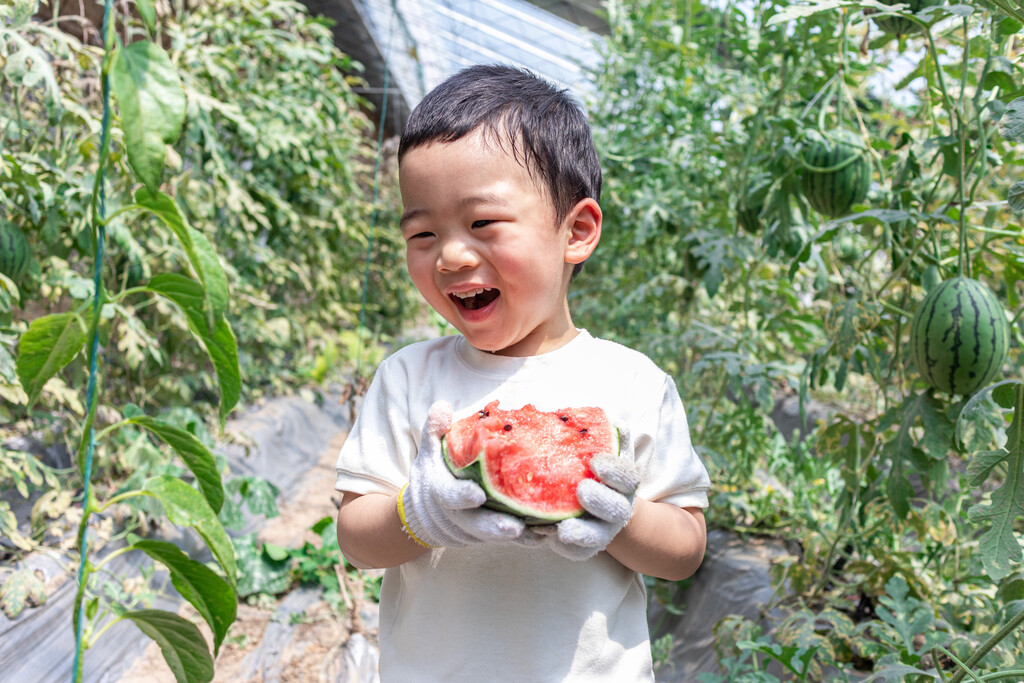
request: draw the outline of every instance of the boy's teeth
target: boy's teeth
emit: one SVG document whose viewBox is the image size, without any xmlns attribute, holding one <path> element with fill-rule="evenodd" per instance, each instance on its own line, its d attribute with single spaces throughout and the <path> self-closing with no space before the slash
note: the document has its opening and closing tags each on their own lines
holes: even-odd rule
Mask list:
<svg viewBox="0 0 1024 683">
<path fill-rule="evenodd" d="M 451 298 L 461 306 L 469 310 L 476 310 L 485 307 L 496 299 L 500 294 L 497 289 L 480 287 L 475 289 L 462 292 L 452 293 Z"/>
</svg>

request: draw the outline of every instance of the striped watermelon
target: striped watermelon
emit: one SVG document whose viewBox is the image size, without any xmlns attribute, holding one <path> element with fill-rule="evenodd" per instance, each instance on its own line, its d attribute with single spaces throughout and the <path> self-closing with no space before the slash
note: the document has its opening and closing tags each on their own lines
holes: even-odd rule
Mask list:
<svg viewBox="0 0 1024 683">
<path fill-rule="evenodd" d="M 872 172 L 871 164 L 867 154 L 867 147 L 861 138 L 851 131 L 839 129 L 825 134 L 813 133 L 800 152 L 803 167 L 801 171 L 801 190 L 808 203 L 818 212 L 827 217 L 839 217 L 847 214 L 853 205 L 864 200 L 870 187 Z"/>
<path fill-rule="evenodd" d="M 886 33 L 901 36 L 920 31 L 922 26 L 911 20 L 900 16 L 891 15 L 871 17 L 879 29 Z M 943 0 L 879 0 L 884 4 L 888 5 L 903 4 L 908 4 L 907 12 L 916 13 L 927 7 L 938 5 Z"/>
<path fill-rule="evenodd" d="M 911 323 L 910 346 L 913 361 L 921 376 L 932 386 L 941 391 L 958 395 L 969 395 L 988 384 L 999 372 L 1008 352 L 1009 328 L 1003 307 L 992 292 L 984 285 L 972 278 L 956 277 L 942 282 L 928 293 L 915 312 Z"/>
<path fill-rule="evenodd" d="M 611 425 L 604 411 L 595 407 L 569 408 L 543 413 L 530 404 L 514 410 L 502 410 L 494 400 L 477 413 L 454 423 L 442 442 L 445 459 L 450 470 L 458 477 L 478 481 L 488 496 L 487 507 L 521 516 L 528 524 L 550 524 L 584 513 L 576 496 L 576 487 L 583 478 L 596 478 L 588 466 L 593 455 L 619 452 L 619 433 Z"/>
<path fill-rule="evenodd" d="M 0 272 L 9 277 L 16 280 L 26 272 L 30 264 L 31 254 L 28 241 L 24 233 L 16 225 L 0 219 Z"/>
</svg>

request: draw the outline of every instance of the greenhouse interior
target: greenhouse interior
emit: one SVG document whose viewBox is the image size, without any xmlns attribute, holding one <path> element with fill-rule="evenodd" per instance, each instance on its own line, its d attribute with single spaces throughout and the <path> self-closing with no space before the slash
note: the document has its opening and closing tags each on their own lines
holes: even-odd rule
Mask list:
<svg viewBox="0 0 1024 683">
<path fill-rule="evenodd" d="M 1024 682 L 1024 0 L 7 0 L 0 7 L 0 679 L 7 681 L 324 681 L 328 682 L 654 680 L 667 683 Z"/>
</svg>

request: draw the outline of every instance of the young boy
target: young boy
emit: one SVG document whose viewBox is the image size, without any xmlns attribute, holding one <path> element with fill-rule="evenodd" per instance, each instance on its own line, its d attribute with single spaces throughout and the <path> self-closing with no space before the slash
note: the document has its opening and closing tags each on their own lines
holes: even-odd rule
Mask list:
<svg viewBox="0 0 1024 683">
<path fill-rule="evenodd" d="M 387 567 L 381 592 L 380 673 L 384 681 L 653 681 L 643 573 L 675 581 L 691 575 L 702 561 L 706 538 L 702 509 L 707 506 L 708 474 L 691 445 L 686 416 L 673 380 L 641 354 L 574 327 L 566 301 L 570 280 L 597 245 L 601 234 L 600 167 L 585 115 L 569 95 L 529 73 L 506 66 L 473 66 L 455 75 L 427 95 L 411 115 L 400 145 L 401 230 L 407 245 L 407 268 L 421 296 L 462 334 L 406 346 L 381 363 L 339 457 L 336 489 L 343 492 L 337 535 L 345 558 L 357 567 Z M 600 481 L 583 481 L 576 493 L 587 514 L 549 527 L 525 527 L 519 518 L 482 508 L 484 493 L 476 483 L 455 479 L 442 463 L 439 438 L 455 420 L 480 410 L 493 399 L 509 410 L 531 403 L 544 412 L 566 407 L 600 406 L 622 433 L 622 457 L 593 458 L 592 467 Z"/>
</svg>

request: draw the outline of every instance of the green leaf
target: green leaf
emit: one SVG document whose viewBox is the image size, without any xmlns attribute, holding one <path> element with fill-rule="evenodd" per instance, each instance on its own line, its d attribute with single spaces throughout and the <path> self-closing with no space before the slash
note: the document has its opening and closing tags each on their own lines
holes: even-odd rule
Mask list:
<svg viewBox="0 0 1024 683">
<path fill-rule="evenodd" d="M 878 600 L 880 604 L 876 609 L 879 619 L 889 624 L 898 634 L 906 651 L 918 658 L 935 644 L 942 642 L 945 635 L 932 629 L 935 618 L 933 611 L 928 604 L 909 595 L 909 588 L 905 579 L 898 574 L 890 578 L 885 587 L 888 595 L 880 596 Z"/>
<path fill-rule="evenodd" d="M 156 17 L 155 9 L 152 0 L 136 0 L 136 6 L 142 19 L 151 33 L 155 31 Z"/>
<path fill-rule="evenodd" d="M 207 683 L 214 678 L 214 663 L 202 634 L 196 626 L 187 620 L 175 614 L 162 610 L 146 609 L 124 613 L 123 617 L 132 620 L 142 632 L 158 644 L 165 659 L 178 683 Z"/>
<path fill-rule="evenodd" d="M 156 192 L 160 184 L 167 144 L 172 144 L 178 139 L 185 120 L 186 108 L 185 93 L 177 73 L 166 52 L 158 45 L 146 39 L 126 46 L 120 44 L 114 52 L 110 66 L 111 90 L 118 103 L 121 123 L 130 164 L 139 178 L 152 192 Z"/>
<path fill-rule="evenodd" d="M 62 313 L 40 317 L 32 321 L 28 329 L 20 338 L 16 366 L 18 377 L 29 398 L 30 407 L 38 397 L 46 383 L 50 379 L 76 356 L 85 344 L 86 330 L 83 322 L 79 316 L 73 313 Z"/>
<path fill-rule="evenodd" d="M 262 592 L 273 595 L 284 593 L 292 584 L 290 557 L 279 561 L 272 560 L 256 546 L 254 533 L 244 536 L 235 538 L 235 548 L 238 557 L 239 571 L 238 593 L 241 598 Z"/>
<path fill-rule="evenodd" d="M 125 423 L 139 425 L 147 429 L 174 449 L 193 473 L 207 502 L 214 511 L 219 513 L 224 502 L 224 492 L 220 476 L 213 455 L 201 441 L 192 433 L 148 416 L 139 416 L 125 420 Z"/>
<path fill-rule="evenodd" d="M 988 477 L 996 466 L 1007 458 L 1009 453 L 1004 449 L 980 451 L 972 455 L 967 468 L 967 472 L 969 479 L 969 483 L 973 486 L 980 486 Z"/>
<path fill-rule="evenodd" d="M 144 483 L 143 490 L 156 498 L 162 503 L 168 517 L 172 523 L 193 528 L 205 541 L 225 573 L 228 581 L 232 586 L 236 585 L 237 569 L 236 562 L 230 539 L 213 510 L 200 493 L 183 481 L 168 475 L 164 475 L 151 478 Z"/>
<path fill-rule="evenodd" d="M 281 491 L 266 479 L 255 476 L 244 476 L 230 479 L 225 485 L 226 498 L 225 503 L 219 514 L 219 518 L 226 528 L 233 530 L 240 530 L 244 525 L 245 520 L 242 514 L 242 507 L 243 503 L 253 515 L 264 515 L 268 520 L 279 515 L 276 500 Z"/>
<path fill-rule="evenodd" d="M 151 212 L 173 231 L 185 251 L 189 261 L 204 289 L 204 296 L 209 314 L 209 327 L 215 327 L 215 321 L 223 316 L 227 308 L 229 296 L 227 279 L 222 266 L 213 247 L 205 235 L 191 227 L 174 199 L 162 192 L 151 192 L 145 188 L 140 188 L 135 195 L 136 203 Z"/>
<path fill-rule="evenodd" d="M 1016 181 L 1011 187 L 1008 194 L 1008 202 L 1011 209 L 1014 213 L 1019 214 L 1024 213 L 1024 181 Z"/>
<path fill-rule="evenodd" d="M 147 283 L 146 289 L 176 303 L 185 314 L 192 332 L 202 341 L 215 368 L 221 393 L 219 411 L 222 429 L 227 416 L 239 400 L 241 392 L 241 375 L 238 359 L 237 342 L 229 325 L 223 318 L 217 319 L 212 329 L 201 305 L 204 300 L 204 292 L 201 284 L 184 275 L 163 273 L 155 276 Z"/>
<path fill-rule="evenodd" d="M 1019 97 L 1008 103 L 999 123 L 999 128 L 1001 133 L 1008 141 L 1015 142 L 1024 142 L 1024 97 Z"/>
<path fill-rule="evenodd" d="M 876 683 L 880 682 L 889 683 L 901 683 L 906 680 L 906 677 L 911 674 L 919 674 L 931 676 L 929 672 L 909 665 L 897 663 L 898 664 L 890 664 L 881 669 L 877 669 L 871 676 L 862 680 L 861 683 Z"/>
<path fill-rule="evenodd" d="M 926 481 L 930 480 L 932 463 L 941 462 L 952 445 L 955 428 L 943 411 L 941 403 L 926 391 L 918 394 L 907 396 L 901 404 L 887 411 L 878 424 L 880 432 L 898 424 L 898 431 L 882 447 L 882 456 L 892 461 L 887 483 L 887 494 L 894 511 L 903 519 L 909 514 L 913 489 L 907 475 L 908 467 L 916 470 L 925 476 Z M 919 444 L 915 438 L 915 427 L 919 419 L 925 427 Z"/>
<path fill-rule="evenodd" d="M 32 569 L 24 568 L 11 573 L 0 587 L 0 608 L 9 619 L 15 619 L 26 605 L 42 605 L 47 598 L 42 580 Z"/>
<path fill-rule="evenodd" d="M 144 552 L 155 560 L 163 564 L 169 570 L 173 587 L 199 612 L 210 627 L 214 635 L 215 654 L 218 650 L 230 626 L 236 618 L 237 600 L 234 588 L 212 570 L 203 564 L 192 559 L 172 543 L 148 538 L 134 543 L 133 547 Z"/>
<path fill-rule="evenodd" d="M 1006 472 L 999 488 L 993 491 L 988 505 L 981 503 L 972 506 L 968 511 L 969 520 L 978 524 L 989 523 L 989 527 L 979 539 L 979 546 L 986 571 L 994 581 L 1000 581 L 1011 572 L 1011 564 L 1020 562 L 1024 554 L 1014 530 L 1016 520 L 1024 515 L 1024 384 L 1017 384 L 1013 419 L 1007 431 L 1007 442 L 1005 448 L 999 451 L 985 451 L 975 456 L 971 463 L 972 485 L 980 485 L 984 480 L 981 474 L 990 473 L 999 463 L 1006 461 Z"/>
<path fill-rule="evenodd" d="M 1012 381 L 1002 382 L 994 386 L 991 393 L 992 399 L 997 405 L 1006 410 L 1010 410 L 1014 407 L 1016 396 L 1016 386 L 1019 382 Z"/>
<path fill-rule="evenodd" d="M 267 557 L 276 562 L 287 560 L 290 555 L 288 548 L 275 544 L 267 543 L 263 545 L 263 552 L 266 553 Z"/>
<path fill-rule="evenodd" d="M 989 90 L 999 88 L 1005 92 L 1012 92 L 1016 90 L 1016 83 L 1011 75 L 1007 73 L 999 71 L 988 72 L 983 82 L 982 89 Z"/>
</svg>

